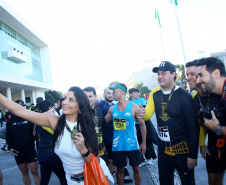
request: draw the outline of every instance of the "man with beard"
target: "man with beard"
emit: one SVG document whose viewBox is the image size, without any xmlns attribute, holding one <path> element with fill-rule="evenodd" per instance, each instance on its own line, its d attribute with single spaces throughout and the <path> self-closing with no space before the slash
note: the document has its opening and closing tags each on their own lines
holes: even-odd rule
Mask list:
<svg viewBox="0 0 226 185">
<path fill-rule="evenodd" d="M 205 125 L 208 129 L 207 128 L 208 138 L 208 150 L 206 150 L 206 155 L 202 155 L 206 161 L 209 181 L 209 185 L 223 185 L 224 174 L 226 167 L 226 153 L 225 136 L 225 132 L 223 132 L 225 128 L 225 97 L 225 86 L 224 88 L 225 82 L 225 70 L 223 62 L 216 58 L 211 57 L 205 58 L 200 60 L 197 65 L 197 84 L 200 88 L 202 92 L 207 94 L 212 93 L 216 93 L 208 97 L 208 104 L 220 105 L 223 107 L 224 111 L 222 118 L 216 118 L 214 111 L 211 111 L 212 119 L 208 119 L 204 117 L 203 121 Z M 215 99 L 211 96 L 215 95 Z M 201 101 L 203 104 L 202 98 Z M 200 135 L 201 137 L 201 132 Z"/>
<path fill-rule="evenodd" d="M 202 93 L 206 94 L 208 93 L 212 93 L 216 94 L 221 95 L 221 101 L 224 112 L 224 116 L 226 116 L 226 73 L 224 63 L 220 60 L 216 58 L 212 57 L 207 57 L 209 58 L 204 58 L 199 60 L 197 64 L 197 72 L 196 70 L 197 78 L 197 84 L 199 84 L 201 89 Z M 205 126 L 213 131 L 218 135 L 226 135 L 226 126 L 224 125 L 220 125 L 219 121 L 216 117 L 214 111 L 211 111 L 212 118 L 208 119 L 204 118 L 205 123 Z"/>
<path fill-rule="evenodd" d="M 112 121 L 108 124 L 104 124 L 103 127 L 103 134 L 102 132 L 103 139 L 108 155 L 108 157 L 110 160 L 109 168 L 111 173 L 113 174 L 116 168 L 117 167 L 113 166 L 112 146 L 113 138 L 113 123 Z M 113 90 L 109 89 L 110 88 L 105 88 L 104 91 L 104 100 L 101 100 L 96 107 L 102 109 L 104 117 L 105 117 L 109 109 L 114 103 L 111 102 L 114 100 L 113 94 Z"/>
<path fill-rule="evenodd" d="M 222 169 L 222 165 L 221 154 L 224 148 L 224 146 L 219 147 L 218 144 L 222 139 L 221 136 L 219 136 L 214 132 L 212 130 L 208 129 L 204 126 L 203 116 L 203 109 L 200 107 L 204 107 L 208 108 L 214 104 L 220 106 L 220 102 L 221 100 L 219 95 L 213 94 L 203 94 L 201 91 L 200 84 L 196 84 L 196 66 L 198 61 L 194 59 L 194 61 L 186 63 L 186 69 L 187 81 L 190 86 L 191 90 L 197 90 L 192 94 L 194 101 L 195 107 L 198 117 L 200 128 L 199 144 L 200 148 L 200 152 L 203 158 L 206 162 L 206 166 L 208 175 L 208 181 L 210 185 L 221 185 L 223 182 L 224 172 L 224 168 Z M 207 132 L 208 134 L 208 145 L 207 147 L 205 143 Z"/>
<path fill-rule="evenodd" d="M 112 123 L 103 125 L 103 132 L 102 134 L 104 143 L 108 153 L 108 158 L 111 159 L 112 159 L 112 150 L 113 132 L 113 123 L 112 121 L 110 122 Z M 111 102 L 114 100 L 113 95 L 113 90 L 109 89 L 110 88 L 105 88 L 104 91 L 104 100 L 101 100 L 96 107 L 102 109 L 103 111 L 103 116 L 105 117 L 107 113 L 109 108 L 113 105 L 115 104 Z"/>
</svg>

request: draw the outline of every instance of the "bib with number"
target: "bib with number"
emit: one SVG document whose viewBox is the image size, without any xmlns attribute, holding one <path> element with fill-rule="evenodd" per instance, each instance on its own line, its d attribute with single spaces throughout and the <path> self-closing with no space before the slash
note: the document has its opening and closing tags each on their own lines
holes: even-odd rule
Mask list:
<svg viewBox="0 0 226 185">
<path fill-rule="evenodd" d="M 159 138 L 163 141 L 170 142 L 170 137 L 169 133 L 168 128 L 167 126 L 163 127 L 158 127 L 158 134 Z"/>
<path fill-rule="evenodd" d="M 126 119 L 124 118 L 114 118 L 114 126 L 115 130 L 126 130 Z"/>
</svg>

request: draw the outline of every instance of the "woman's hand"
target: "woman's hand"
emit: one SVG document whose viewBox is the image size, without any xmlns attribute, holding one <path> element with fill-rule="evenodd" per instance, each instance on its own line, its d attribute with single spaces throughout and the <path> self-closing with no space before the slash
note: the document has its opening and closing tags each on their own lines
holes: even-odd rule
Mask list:
<svg viewBox="0 0 226 185">
<path fill-rule="evenodd" d="M 87 149 L 85 145 L 84 138 L 82 134 L 83 133 L 77 133 L 76 136 L 73 137 L 73 141 L 76 147 L 81 154 L 85 154 L 87 151 Z"/>
<path fill-rule="evenodd" d="M 88 149 L 86 148 L 83 135 L 81 133 L 77 133 L 75 137 L 73 137 L 73 140 L 75 141 L 73 141 L 76 147 L 81 154 L 84 155 L 87 153 Z M 91 161 L 91 155 L 86 156 L 88 157 L 84 157 L 85 162 L 87 163 Z"/>
</svg>

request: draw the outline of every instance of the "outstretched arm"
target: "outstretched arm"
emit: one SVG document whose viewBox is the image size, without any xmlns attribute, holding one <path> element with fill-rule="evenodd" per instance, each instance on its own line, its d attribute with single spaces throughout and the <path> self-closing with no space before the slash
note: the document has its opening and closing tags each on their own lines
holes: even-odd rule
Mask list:
<svg viewBox="0 0 226 185">
<path fill-rule="evenodd" d="M 1 93 L 0 96 L 0 104 L 9 110 L 16 115 L 38 125 L 42 126 L 49 127 L 54 131 L 57 124 L 57 120 L 58 122 L 59 117 L 51 114 L 45 113 L 43 113 L 43 114 L 31 111 L 28 110 L 16 103 L 8 99 L 4 96 Z"/>
<path fill-rule="evenodd" d="M 144 121 L 148 121 L 152 116 L 155 111 L 155 106 L 153 97 L 153 93 L 157 91 L 155 90 L 153 90 L 150 94 L 147 105 L 145 108 L 146 115 L 143 116 L 143 119 Z"/>
</svg>

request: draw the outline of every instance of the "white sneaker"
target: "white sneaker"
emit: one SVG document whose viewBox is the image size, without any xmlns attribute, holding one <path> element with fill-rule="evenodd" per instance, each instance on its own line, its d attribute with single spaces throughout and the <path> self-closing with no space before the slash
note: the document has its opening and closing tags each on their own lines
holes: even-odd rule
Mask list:
<svg viewBox="0 0 226 185">
<path fill-rule="evenodd" d="M 146 164 L 144 163 L 146 162 L 141 162 L 139 166 L 140 167 Z"/>
<path fill-rule="evenodd" d="M 152 163 L 151 159 L 147 159 L 146 161 L 146 165 L 151 165 Z"/>
</svg>

